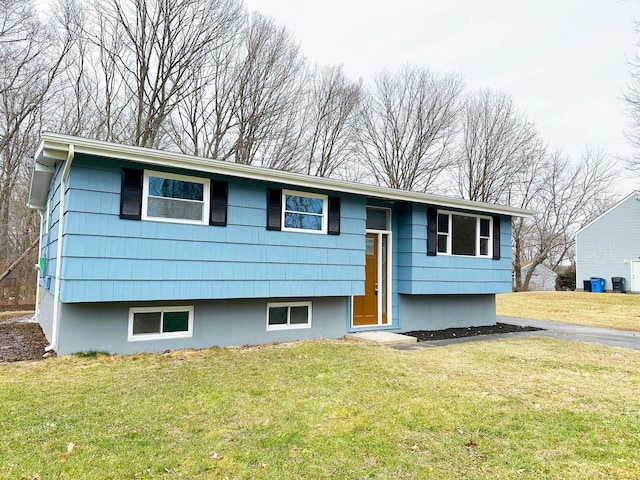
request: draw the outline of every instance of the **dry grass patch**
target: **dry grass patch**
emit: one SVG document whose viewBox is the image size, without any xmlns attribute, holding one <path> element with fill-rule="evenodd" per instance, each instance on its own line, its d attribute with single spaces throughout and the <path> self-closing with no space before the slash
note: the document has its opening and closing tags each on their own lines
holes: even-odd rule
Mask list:
<svg viewBox="0 0 640 480">
<path fill-rule="evenodd" d="M 554 479 L 637 478 L 640 465 L 636 452 L 640 450 L 640 352 L 542 338 L 502 340 L 413 351 L 400 351 L 369 344 L 321 341 L 236 349 L 216 349 L 155 355 L 72 357 L 0 366 L 0 478 L 118 479 L 123 478 L 243 478 L 266 479 L 311 478 Z"/>
<path fill-rule="evenodd" d="M 640 295 L 613 293 L 567 292 L 517 292 L 496 295 L 496 307 L 497 315 L 564 322 L 599 327 L 633 331 L 640 331 Z"/>
</svg>

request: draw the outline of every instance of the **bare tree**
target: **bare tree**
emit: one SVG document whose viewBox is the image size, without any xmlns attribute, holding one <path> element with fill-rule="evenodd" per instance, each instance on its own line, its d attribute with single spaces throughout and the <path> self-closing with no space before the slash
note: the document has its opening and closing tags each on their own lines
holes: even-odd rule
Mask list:
<svg viewBox="0 0 640 480">
<path fill-rule="evenodd" d="M 305 140 L 307 147 L 305 172 L 310 175 L 327 177 L 331 176 L 339 169 L 344 170 L 345 164 L 353 159 L 354 139 L 353 124 L 351 120 L 361 96 L 361 85 L 350 81 L 346 78 L 342 66 L 320 69 L 316 68 L 311 75 L 309 98 L 309 108 L 306 116 L 309 122 L 308 131 L 308 136 Z"/>
<path fill-rule="evenodd" d="M 205 65 L 201 66 L 191 74 L 195 78 L 198 85 L 194 92 L 178 105 L 170 134 L 174 142 L 182 152 L 220 160 L 228 160 L 234 156 L 235 134 L 237 123 L 238 99 L 236 93 L 238 85 L 239 60 L 242 37 L 244 17 L 239 17 L 238 27 L 229 32 L 230 38 L 226 44 L 216 50 Z M 204 73 L 199 70 L 205 69 Z"/>
<path fill-rule="evenodd" d="M 624 93 L 623 98 L 627 106 L 626 112 L 630 122 L 630 126 L 626 129 L 625 134 L 629 143 L 635 148 L 635 155 L 627 159 L 626 163 L 628 168 L 636 172 L 640 172 L 640 54 L 637 52 L 629 62 L 631 79 Z M 636 34 L 640 40 L 640 22 L 635 22 L 635 29 Z M 640 41 L 639 39 L 636 46 L 640 46 Z"/>
<path fill-rule="evenodd" d="M 506 203 L 511 206 L 532 210 L 536 209 L 536 201 L 545 185 L 548 165 L 548 157 L 545 149 L 541 148 L 523 167 L 518 173 L 517 177 L 509 189 Z M 512 220 L 512 267 L 515 279 L 516 288 L 522 290 L 522 266 L 527 259 L 527 247 L 532 243 L 534 222 L 530 219 L 515 216 Z"/>
<path fill-rule="evenodd" d="M 510 97 L 502 93 L 489 90 L 484 90 L 470 96 L 465 103 L 462 115 L 462 125 L 461 140 L 457 153 L 457 174 L 458 194 L 463 198 L 484 202 L 500 202 L 507 198 L 511 187 L 518 179 L 519 173 L 526 169 L 528 163 L 536 161 L 541 150 L 541 142 L 532 123 L 517 112 Z"/>
<path fill-rule="evenodd" d="M 239 69 L 236 94 L 237 102 L 237 137 L 234 147 L 234 159 L 236 163 L 255 164 L 286 170 L 297 169 L 303 129 L 299 128 L 302 110 L 302 91 L 304 59 L 300 55 L 298 46 L 294 43 L 288 31 L 284 28 L 278 28 L 273 21 L 258 14 L 253 14 L 250 20 L 245 38 L 244 52 Z"/>
<path fill-rule="evenodd" d="M 13 208 L 14 203 L 26 204 L 26 198 L 31 156 L 38 137 L 43 115 L 47 113 L 44 107 L 48 99 L 55 95 L 54 85 L 73 40 L 69 31 L 61 31 L 57 37 L 50 27 L 38 19 L 33 3 L 29 0 L 0 0 L 0 261 L 13 257 L 24 244 L 24 236 L 31 236 L 34 231 L 22 227 L 26 225 L 21 217 L 25 212 Z M 25 213 L 31 217 L 36 214 Z"/>
<path fill-rule="evenodd" d="M 240 4 L 234 0 L 110 0 L 95 4 L 94 21 L 85 33 L 100 50 L 101 86 L 104 90 L 104 121 L 107 138 L 141 146 L 156 147 L 160 144 L 166 121 L 180 102 L 200 88 L 203 80 L 192 76 L 194 72 L 206 72 L 202 67 L 217 49 L 230 40 L 229 31 L 241 13 Z M 128 115 L 126 128 L 119 127 L 122 133 L 114 130 L 113 118 L 120 119 Z M 127 138 L 117 138 L 124 134 Z"/>
<path fill-rule="evenodd" d="M 461 79 L 454 75 L 443 76 L 435 74 L 426 69 L 405 67 L 397 74 L 383 72 L 376 77 L 372 86 L 364 94 L 357 123 L 359 147 L 359 154 L 376 182 L 392 188 L 425 191 L 445 169 L 451 165 L 450 142 L 455 131 L 456 121 L 460 108 Z"/>
<path fill-rule="evenodd" d="M 514 265 L 516 272 L 516 288 L 527 290 L 533 272 L 538 265 L 545 264 L 552 269 L 557 268 L 573 250 L 575 243 L 575 232 L 610 206 L 612 202 L 609 192 L 609 188 L 616 174 L 613 164 L 601 149 L 587 148 L 580 162 L 574 165 L 557 152 L 552 153 L 544 166 L 545 174 L 538 186 L 535 196 L 531 196 L 530 205 L 536 212 L 535 216 L 521 232 L 522 236 L 513 236 L 517 244 L 515 257 L 530 260 L 532 265 L 526 277 L 522 278 L 518 273 L 519 265 Z"/>
</svg>

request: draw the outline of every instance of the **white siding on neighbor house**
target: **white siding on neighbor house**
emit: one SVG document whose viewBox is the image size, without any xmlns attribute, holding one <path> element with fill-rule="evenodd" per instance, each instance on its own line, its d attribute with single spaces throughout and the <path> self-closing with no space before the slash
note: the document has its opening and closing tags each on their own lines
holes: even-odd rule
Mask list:
<svg viewBox="0 0 640 480">
<path fill-rule="evenodd" d="M 554 291 L 555 289 L 557 274 L 548 268 L 541 265 L 538 265 L 535 269 L 529 283 L 529 291 Z M 522 277 L 524 280 L 530 269 L 530 264 L 522 268 Z"/>
<path fill-rule="evenodd" d="M 625 277 L 627 291 L 631 289 L 631 261 L 640 259 L 640 192 L 634 192 L 607 212 L 578 232 L 576 236 L 576 285 L 578 289 L 583 289 L 583 280 L 588 280 L 592 277 L 600 277 L 605 279 L 605 290 L 612 290 L 611 277 Z"/>
</svg>

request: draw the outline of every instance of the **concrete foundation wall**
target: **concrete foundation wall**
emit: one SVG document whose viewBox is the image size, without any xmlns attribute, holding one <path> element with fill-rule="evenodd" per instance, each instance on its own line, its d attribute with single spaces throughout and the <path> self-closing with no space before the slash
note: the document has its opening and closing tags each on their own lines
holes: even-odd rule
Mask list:
<svg viewBox="0 0 640 480">
<path fill-rule="evenodd" d="M 290 302 L 312 301 L 312 315 L 311 328 L 271 331 L 266 330 L 267 302 L 287 302 L 287 299 L 211 300 L 204 301 L 128 303 L 124 302 L 81 304 L 63 304 L 58 354 L 61 355 L 84 351 L 100 351 L 116 353 L 158 352 L 166 350 L 252 344 L 319 338 L 340 338 L 345 334 L 348 321 L 348 300 L 345 296 L 312 299 L 296 298 Z M 135 341 L 128 341 L 128 320 L 130 307 L 150 307 L 155 306 L 194 306 L 193 337 L 187 338 Z"/>
<path fill-rule="evenodd" d="M 418 330 L 438 330 L 450 328 L 492 325 L 496 324 L 495 295 L 400 295 L 400 325 L 403 332 Z"/>
</svg>

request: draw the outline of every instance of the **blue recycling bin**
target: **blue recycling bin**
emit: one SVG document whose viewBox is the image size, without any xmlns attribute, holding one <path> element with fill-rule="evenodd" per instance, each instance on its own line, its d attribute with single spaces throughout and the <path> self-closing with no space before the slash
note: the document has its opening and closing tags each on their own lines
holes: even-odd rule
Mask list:
<svg viewBox="0 0 640 480">
<path fill-rule="evenodd" d="M 604 292 L 605 284 L 605 279 L 597 277 L 591 277 L 591 291 L 595 293 L 602 293 Z"/>
</svg>

